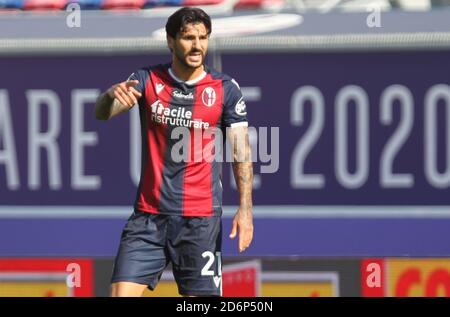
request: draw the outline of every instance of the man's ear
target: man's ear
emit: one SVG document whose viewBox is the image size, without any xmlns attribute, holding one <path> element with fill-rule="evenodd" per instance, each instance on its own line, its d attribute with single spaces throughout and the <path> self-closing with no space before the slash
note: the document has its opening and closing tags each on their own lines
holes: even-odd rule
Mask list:
<svg viewBox="0 0 450 317">
<path fill-rule="evenodd" d="M 170 52 L 173 52 L 174 40 L 171 36 L 167 35 L 166 37 L 167 41 L 168 49 L 169 47 Z"/>
</svg>

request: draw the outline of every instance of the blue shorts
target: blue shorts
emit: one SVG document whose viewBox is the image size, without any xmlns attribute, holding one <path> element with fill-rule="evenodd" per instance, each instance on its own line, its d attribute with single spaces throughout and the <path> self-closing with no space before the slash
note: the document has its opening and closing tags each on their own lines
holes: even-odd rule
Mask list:
<svg viewBox="0 0 450 317">
<path fill-rule="evenodd" d="M 112 282 L 132 282 L 147 285 L 149 289 L 154 290 L 167 264 L 172 263 L 173 272 L 180 294 L 188 296 L 222 296 L 221 267 L 221 234 L 222 228 L 221 217 L 189 217 L 153 214 L 135 211 L 128 220 L 122 234 L 120 244 L 113 271 Z"/>
</svg>

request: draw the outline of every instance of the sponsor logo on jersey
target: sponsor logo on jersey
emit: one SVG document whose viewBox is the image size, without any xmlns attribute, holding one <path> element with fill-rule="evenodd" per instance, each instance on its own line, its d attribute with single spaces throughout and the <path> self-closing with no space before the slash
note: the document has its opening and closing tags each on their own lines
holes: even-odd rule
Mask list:
<svg viewBox="0 0 450 317">
<path fill-rule="evenodd" d="M 216 100 L 216 94 L 215 90 L 211 87 L 206 87 L 203 91 L 202 96 L 202 100 L 204 105 L 208 107 L 209 107 L 213 106 Z"/>
<path fill-rule="evenodd" d="M 242 97 L 237 103 L 235 106 L 235 112 L 240 116 L 245 116 L 247 114 L 246 110 L 246 106 L 245 102 Z"/>
<path fill-rule="evenodd" d="M 196 118 L 192 118 L 192 111 L 186 110 L 186 107 L 165 107 L 161 101 L 158 100 L 151 105 L 151 120 L 159 124 L 177 126 L 190 128 L 194 128 L 209 129 L 209 123 Z"/>
<path fill-rule="evenodd" d="M 180 99 L 189 100 L 193 100 L 194 98 L 194 96 L 192 92 L 187 93 L 189 94 L 183 94 L 185 93 L 175 90 L 172 93 L 173 96 Z"/>
</svg>

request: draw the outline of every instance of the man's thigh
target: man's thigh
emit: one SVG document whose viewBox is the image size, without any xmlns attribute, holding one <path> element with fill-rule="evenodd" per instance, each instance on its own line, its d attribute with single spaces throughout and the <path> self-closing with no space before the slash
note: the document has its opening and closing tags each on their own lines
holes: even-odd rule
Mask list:
<svg viewBox="0 0 450 317">
<path fill-rule="evenodd" d="M 220 217 L 172 217 L 168 227 L 168 252 L 173 265 L 174 276 L 178 284 L 179 294 L 187 296 L 221 296 L 222 292 L 221 269 L 221 232 L 222 226 Z"/>
<path fill-rule="evenodd" d="M 141 212 L 135 212 L 128 221 L 123 231 L 118 252 L 115 260 L 113 274 L 111 283 L 125 282 L 146 285 L 151 289 L 154 289 L 159 280 L 161 275 L 167 264 L 168 260 L 165 249 L 167 218 L 166 216 L 149 214 Z"/>
</svg>

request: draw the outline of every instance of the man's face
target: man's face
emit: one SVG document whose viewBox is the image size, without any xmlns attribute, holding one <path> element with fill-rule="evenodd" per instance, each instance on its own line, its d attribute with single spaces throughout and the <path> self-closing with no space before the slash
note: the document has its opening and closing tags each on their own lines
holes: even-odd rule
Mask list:
<svg viewBox="0 0 450 317">
<path fill-rule="evenodd" d="M 198 23 L 194 24 L 190 23 L 181 31 L 177 35 L 175 39 L 168 37 L 168 43 L 173 53 L 173 57 L 177 59 L 181 64 L 188 68 L 197 68 L 203 65 L 204 60 L 208 47 L 208 41 L 209 39 L 206 27 L 203 23 Z"/>
</svg>

